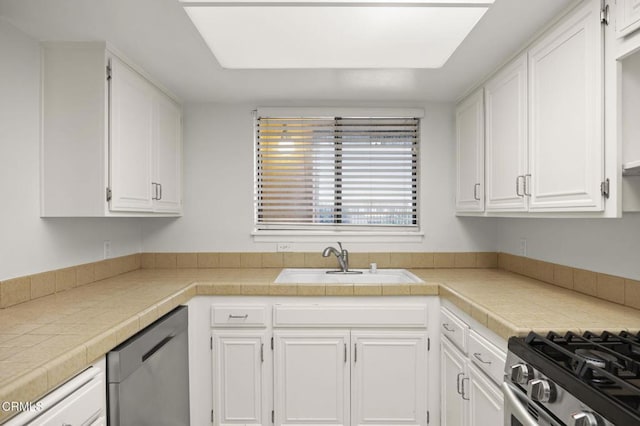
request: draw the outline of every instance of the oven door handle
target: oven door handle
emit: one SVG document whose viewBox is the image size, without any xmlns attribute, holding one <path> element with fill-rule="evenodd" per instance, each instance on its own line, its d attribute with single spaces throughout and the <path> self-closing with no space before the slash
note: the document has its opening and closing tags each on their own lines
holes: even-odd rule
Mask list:
<svg viewBox="0 0 640 426">
<path fill-rule="evenodd" d="M 509 385 L 507 382 L 502 382 L 501 387 L 505 401 L 505 405 L 511 409 L 505 410 L 505 414 L 510 414 L 517 418 L 518 421 L 521 422 L 523 426 L 538 426 L 538 422 L 531 416 L 523 405 L 513 389 Z M 507 422 L 506 424 L 511 424 Z"/>
</svg>

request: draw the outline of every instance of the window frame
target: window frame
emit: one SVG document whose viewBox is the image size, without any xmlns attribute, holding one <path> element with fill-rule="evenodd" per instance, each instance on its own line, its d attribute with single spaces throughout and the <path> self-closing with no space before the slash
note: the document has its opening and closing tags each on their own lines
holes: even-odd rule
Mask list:
<svg viewBox="0 0 640 426">
<path fill-rule="evenodd" d="M 422 164 L 421 158 L 422 146 L 422 126 L 424 115 L 424 110 L 415 108 L 299 108 L 259 108 L 253 112 L 253 203 L 253 229 L 251 233 L 254 240 L 267 242 L 282 241 L 284 236 L 290 241 L 334 240 L 338 236 L 346 241 L 368 241 L 373 238 L 381 242 L 421 242 L 423 237 L 422 226 L 422 186 L 421 182 Z M 282 227 L 277 225 L 271 228 L 267 226 L 259 228 L 258 213 L 258 142 L 257 126 L 259 117 L 268 117 L 305 118 L 318 117 L 333 118 L 338 117 L 361 118 L 418 118 L 418 136 L 416 142 L 415 162 L 416 166 L 415 203 L 415 225 L 375 225 L 311 224 Z"/>
</svg>

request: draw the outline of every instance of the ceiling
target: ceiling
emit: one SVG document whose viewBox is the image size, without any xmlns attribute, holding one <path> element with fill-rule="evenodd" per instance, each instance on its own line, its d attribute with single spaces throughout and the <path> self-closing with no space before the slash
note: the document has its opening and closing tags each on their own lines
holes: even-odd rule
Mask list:
<svg viewBox="0 0 640 426">
<path fill-rule="evenodd" d="M 334 101 L 355 103 L 373 101 L 395 102 L 420 101 L 451 101 L 457 99 L 511 56 L 545 24 L 575 0 L 497 0 L 444 66 L 439 69 L 397 69 L 379 70 L 319 69 L 297 70 L 228 70 L 220 66 L 177 0 L 0 0 L 0 17 L 38 40 L 106 40 L 129 57 L 185 102 L 213 102 L 291 105 L 313 102 L 317 104 Z"/>
</svg>

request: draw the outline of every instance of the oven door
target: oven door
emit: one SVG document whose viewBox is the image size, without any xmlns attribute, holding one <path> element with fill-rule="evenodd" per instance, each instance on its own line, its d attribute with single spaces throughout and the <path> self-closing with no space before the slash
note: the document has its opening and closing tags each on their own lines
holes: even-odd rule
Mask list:
<svg viewBox="0 0 640 426">
<path fill-rule="evenodd" d="M 537 406 L 529 400 L 526 394 L 509 382 L 503 382 L 501 387 L 504 397 L 504 425 L 507 426 L 565 426 L 564 423 L 560 423 L 553 418 L 542 408 Z M 528 405 L 535 407 L 534 411 L 535 415 L 528 409 Z"/>
</svg>

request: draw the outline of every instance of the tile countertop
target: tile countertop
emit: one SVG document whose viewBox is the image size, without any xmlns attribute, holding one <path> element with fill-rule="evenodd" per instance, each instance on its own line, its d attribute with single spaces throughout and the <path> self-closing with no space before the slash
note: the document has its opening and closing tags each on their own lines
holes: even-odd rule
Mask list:
<svg viewBox="0 0 640 426">
<path fill-rule="evenodd" d="M 514 335 L 524 335 L 531 330 L 542 332 L 552 329 L 556 331 L 640 330 L 640 311 L 608 302 L 518 275 L 495 269 L 411 269 L 426 283 L 407 285 L 303 285 L 273 284 L 281 269 L 181 269 L 177 270 L 139 270 L 0 310 L 0 401 L 34 401 L 158 318 L 196 295 L 344 296 L 419 295 L 440 295 L 505 339 Z M 9 414 L 0 410 L 0 422 L 8 418 Z"/>
</svg>

